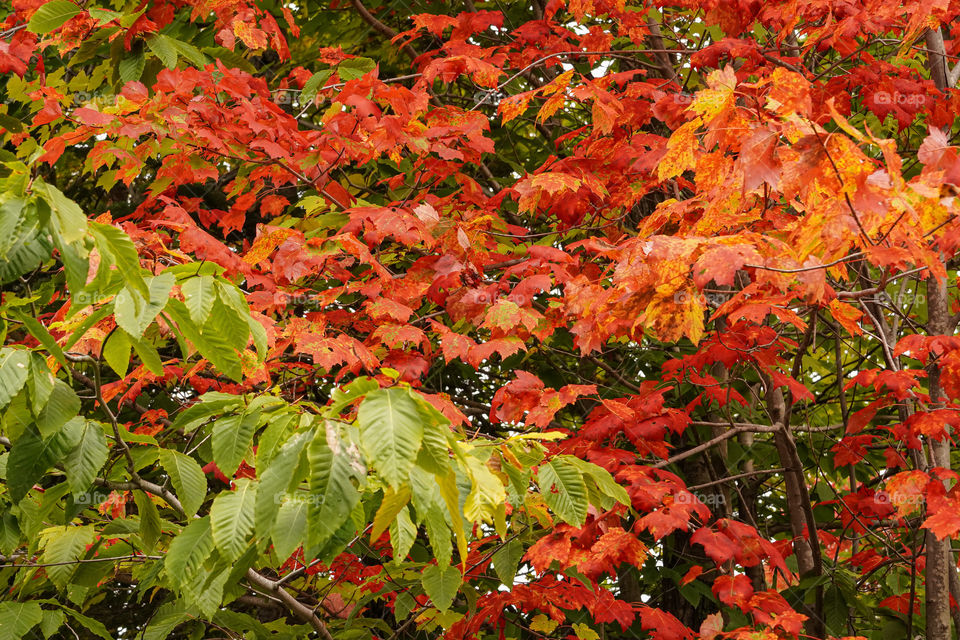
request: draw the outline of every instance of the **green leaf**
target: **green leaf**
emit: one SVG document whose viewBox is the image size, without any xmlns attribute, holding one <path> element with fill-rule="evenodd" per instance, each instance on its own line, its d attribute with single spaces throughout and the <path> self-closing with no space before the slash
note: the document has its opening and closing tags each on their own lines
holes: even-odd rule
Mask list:
<svg viewBox="0 0 960 640">
<path fill-rule="evenodd" d="M 51 222 L 58 235 L 64 243 L 73 244 L 83 239 L 87 232 L 88 222 L 81 208 L 73 201 L 66 196 L 57 188 L 37 179 L 32 188 L 35 192 L 43 196 L 50 208 L 53 216 Z M 44 6 L 59 4 L 59 0 L 54 2 Z"/>
<path fill-rule="evenodd" d="M 303 428 L 302 434 L 310 431 L 308 424 L 310 417 L 287 412 L 283 412 L 278 415 L 271 417 L 258 438 L 255 467 L 260 470 L 267 471 L 274 457 L 278 454 L 281 447 L 288 439 L 299 422 Z M 264 479 L 261 475 L 261 483 Z"/>
<path fill-rule="evenodd" d="M 410 516 L 408 506 L 403 506 L 389 526 L 391 545 L 393 549 L 393 562 L 398 564 L 405 561 L 417 537 L 417 528 Z"/>
<path fill-rule="evenodd" d="M 31 354 L 29 366 L 29 375 L 27 379 L 27 388 L 30 400 L 30 407 L 34 415 L 41 413 L 46 405 L 53 391 L 54 385 L 57 380 L 53 375 L 46 363 L 45 359 L 39 354 L 35 352 Z"/>
<path fill-rule="evenodd" d="M 13 502 L 19 502 L 53 465 L 63 459 L 75 444 L 67 430 L 63 430 L 47 440 L 42 439 L 35 427 L 30 427 L 13 443 L 7 462 L 7 488 Z"/>
<path fill-rule="evenodd" d="M 120 81 L 124 84 L 131 82 L 140 80 L 145 67 L 145 57 L 142 52 L 128 52 L 126 56 L 120 60 L 118 68 Z"/>
<path fill-rule="evenodd" d="M 207 319 L 201 330 L 205 340 L 212 340 L 220 341 L 232 350 L 243 350 L 248 344 L 250 332 L 250 327 L 248 322 L 249 312 L 242 314 L 223 302 L 222 297 L 214 301 L 211 315 Z"/>
<path fill-rule="evenodd" d="M 249 413 L 245 412 L 241 414 L 224 417 L 214 423 L 212 435 L 212 447 L 214 460 L 221 471 L 228 477 L 233 476 L 250 450 L 256 430 L 259 425 L 261 416 L 260 411 L 254 411 Z"/>
<path fill-rule="evenodd" d="M 60 605 L 64 612 L 82 626 L 95 635 L 106 640 L 114 640 L 113 636 L 109 633 L 104 625 L 100 622 L 94 619 L 84 615 L 66 606 Z"/>
<path fill-rule="evenodd" d="M 179 55 L 187 59 L 197 67 L 202 68 L 209 63 L 209 59 L 196 47 L 188 43 L 170 38 L 169 42 L 177 51 Z"/>
<path fill-rule="evenodd" d="M 66 620 L 65 614 L 59 609 L 43 610 L 43 618 L 40 624 L 41 633 L 47 638 L 51 636 L 62 627 Z M 2 617 L 3 613 L 0 613 L 0 617 Z"/>
<path fill-rule="evenodd" d="M 159 452 L 159 462 L 168 475 L 187 517 L 194 516 L 206 498 L 207 488 L 206 478 L 200 465 L 191 457 L 171 449 L 161 448 Z"/>
<path fill-rule="evenodd" d="M 323 87 L 332 74 L 332 69 L 327 69 L 314 74 L 305 82 L 301 93 L 300 104 L 304 106 L 313 101 L 319 89 Z"/>
<path fill-rule="evenodd" d="M 107 256 L 120 274 L 128 288 L 137 292 L 145 299 L 149 299 L 150 293 L 143 275 L 138 252 L 130 237 L 122 230 L 111 225 L 89 222 L 90 227 L 101 255 Z"/>
<path fill-rule="evenodd" d="M 75 497 L 90 489 L 94 479 L 107 460 L 109 452 L 105 435 L 100 425 L 93 421 L 85 420 L 79 443 L 68 455 L 64 463 L 64 467 L 71 492 Z"/>
<path fill-rule="evenodd" d="M 361 77 L 375 68 L 376 64 L 373 60 L 368 58 L 359 57 L 345 60 L 340 63 L 337 68 L 337 72 L 342 81 L 347 81 Z"/>
<path fill-rule="evenodd" d="M 417 461 L 418 465 L 432 473 L 444 473 L 450 465 L 449 447 L 450 421 L 423 397 L 413 394 L 415 400 L 424 425 L 422 444 Z"/>
<path fill-rule="evenodd" d="M 361 403 L 358 412 L 361 445 L 367 458 L 375 469 L 391 487 L 397 487 L 406 482 L 420 446 L 423 435 L 423 424 L 417 405 L 408 389 L 390 388 L 369 392 Z"/>
<path fill-rule="evenodd" d="M 101 356 L 105 359 L 112 370 L 122 378 L 126 375 L 129 366 L 132 347 L 132 339 L 128 333 L 121 328 L 117 327 L 117 329 L 110 334 L 103 345 L 101 351 Z"/>
<path fill-rule="evenodd" d="M 23 387 L 27 379 L 29 359 L 29 352 L 21 349 L 3 349 L 0 353 L 0 408 L 4 408 Z"/>
<path fill-rule="evenodd" d="M 177 64 L 177 49 L 171 44 L 170 39 L 162 34 L 156 33 L 146 38 L 147 45 L 151 52 L 159 58 L 166 68 L 171 69 L 175 68 Z"/>
<path fill-rule="evenodd" d="M 41 559 L 44 564 L 52 564 L 46 570 L 51 582 L 61 590 L 66 586 L 77 567 L 76 561 L 85 554 L 87 546 L 94 543 L 96 532 L 92 525 L 81 526 L 51 527 L 40 533 L 41 540 L 40 544 L 44 551 Z"/>
<path fill-rule="evenodd" d="M 60 253 L 60 259 L 64 266 L 64 270 L 68 287 L 73 292 L 79 292 L 84 288 L 89 268 L 89 251 L 81 241 L 71 245 L 58 238 L 56 245 Z"/>
<path fill-rule="evenodd" d="M 222 556 L 234 561 L 241 556 L 248 546 L 250 536 L 254 530 L 255 516 L 255 507 L 257 486 L 246 477 L 235 480 L 235 487 L 233 491 L 222 493 L 215 498 L 210 513 L 213 538 Z"/>
<path fill-rule="evenodd" d="M 37 602 L 0 602 L 0 640 L 20 640 L 28 637 L 28 634 L 33 627 L 41 623 L 43 615 L 43 611 Z"/>
<path fill-rule="evenodd" d="M 12 312 L 11 315 L 25 326 L 31 335 L 37 339 L 46 350 L 50 354 L 55 357 L 62 366 L 67 366 L 67 361 L 62 349 L 44 325 L 32 316 L 18 310 Z"/>
<path fill-rule="evenodd" d="M 443 569 L 436 565 L 429 565 L 423 571 L 421 582 L 425 592 L 430 598 L 434 606 L 441 611 L 447 610 L 451 605 L 462 583 L 462 575 L 456 567 L 450 566 Z"/>
<path fill-rule="evenodd" d="M 228 413 L 242 406 L 243 398 L 236 395 L 217 392 L 208 392 L 199 397 L 199 401 L 179 413 L 174 423 L 175 427 L 188 433 L 194 430 L 213 417 Z"/>
<path fill-rule="evenodd" d="M 206 275 L 188 279 L 180 286 L 185 298 L 185 303 L 191 318 L 196 324 L 201 326 L 205 324 L 210 315 L 214 302 L 217 298 L 217 294 L 212 276 Z"/>
<path fill-rule="evenodd" d="M 102 26 L 107 23 L 122 17 L 121 13 L 114 11 L 96 7 L 88 7 L 88 12 L 92 18 L 98 21 L 98 26 Z M 75 62 L 75 60 L 71 60 L 71 62 Z"/>
<path fill-rule="evenodd" d="M 137 506 L 140 522 L 139 533 L 140 537 L 144 544 L 144 552 L 149 554 L 154 548 L 158 540 L 161 533 L 161 520 L 157 507 L 145 492 L 137 490 L 133 492 L 134 500 Z"/>
<path fill-rule="evenodd" d="M 355 445 L 347 441 L 341 424 L 328 419 L 317 431 L 307 450 L 310 469 L 309 486 L 311 497 L 308 513 L 308 548 L 317 547 L 331 538 L 347 521 L 355 505 L 359 502 L 360 494 L 357 488 L 363 480 L 366 472 Z"/>
<path fill-rule="evenodd" d="M 520 561 L 524 553 L 523 545 L 516 539 L 512 539 L 504 544 L 493 554 L 492 559 L 494 570 L 501 582 L 507 586 L 512 587 L 515 579 Z"/>
<path fill-rule="evenodd" d="M 171 542 L 164 561 L 164 570 L 175 584 L 181 585 L 194 574 L 213 550 L 214 546 L 209 515 L 202 518 L 192 520 Z"/>
<path fill-rule="evenodd" d="M 182 601 L 173 601 L 160 607 L 150 621 L 142 636 L 142 640 L 165 640 L 173 635 L 174 629 L 191 617 L 191 609 Z"/>
<path fill-rule="evenodd" d="M 37 34 L 46 34 L 58 28 L 70 19 L 82 12 L 82 9 L 75 4 L 66 0 L 54 0 L 41 6 L 33 15 L 27 25 L 27 30 Z"/>
<path fill-rule="evenodd" d="M 5 257 L 12 247 L 16 246 L 18 240 L 23 234 L 36 227 L 39 221 L 36 214 L 36 206 L 21 197 L 10 197 L 3 200 L 0 204 L 0 257 Z"/>
<path fill-rule="evenodd" d="M 260 486 L 257 493 L 256 514 L 256 529 L 258 537 L 265 537 L 272 529 L 287 489 L 291 482 L 303 449 L 310 439 L 311 434 L 307 430 L 293 434 L 280 450 L 265 468 L 260 468 L 258 460 L 258 473 L 260 480 Z"/>
<path fill-rule="evenodd" d="M 540 465 L 538 472 L 538 483 L 543 497 L 549 508 L 564 521 L 574 526 L 582 526 L 586 518 L 588 508 L 587 489 L 580 471 L 574 466 L 559 457 Z"/>
<path fill-rule="evenodd" d="M 214 332 L 202 334 L 194 343 L 201 355 L 212 363 L 214 367 L 235 381 L 240 381 L 242 377 L 242 365 L 236 349 L 232 347 L 222 336 Z"/>
<path fill-rule="evenodd" d="M 268 343 L 267 334 L 264 326 L 253 317 L 248 315 L 247 320 L 249 331 L 252 337 L 259 361 L 263 362 L 267 355 Z"/>
<path fill-rule="evenodd" d="M 46 238 L 38 237 L 35 232 L 29 237 L 19 242 L 0 263 L 0 283 L 12 282 L 21 276 L 35 269 L 51 255 L 52 247 Z M 66 273 L 71 289 L 76 285 L 82 287 L 82 283 L 77 284 L 79 280 L 79 271 L 76 267 L 75 261 L 71 260 L 72 255 L 69 250 L 64 250 L 61 256 L 64 260 Z"/>
<path fill-rule="evenodd" d="M 331 403 L 328 408 L 328 415 L 332 417 L 336 417 L 351 403 L 371 392 L 379 389 L 379 383 L 374 379 L 367 377 L 362 377 L 354 380 L 340 388 L 334 389 L 331 395 Z"/>
<path fill-rule="evenodd" d="M 433 505 L 427 510 L 425 515 L 421 517 L 426 529 L 434 556 L 441 567 L 450 565 L 452 554 L 451 531 L 443 512 L 439 506 Z"/>
<path fill-rule="evenodd" d="M 280 506 L 271 533 L 271 537 L 277 557 L 283 559 L 290 557 L 296 549 L 302 545 L 306 536 L 307 527 L 308 501 L 293 499 L 285 502 Z"/>
<path fill-rule="evenodd" d="M 214 367 L 232 379 L 238 381 L 242 378 L 242 366 L 236 350 L 231 348 L 225 341 L 214 332 L 205 335 L 201 333 L 196 325 L 190 317 L 189 312 L 184 304 L 177 300 L 170 300 L 166 310 L 173 318 L 179 330 L 187 340 L 194 345 L 201 355 L 212 363 Z"/>
<path fill-rule="evenodd" d="M 54 383 L 46 403 L 36 420 L 37 429 L 42 437 L 47 438 L 52 436 L 61 430 L 66 423 L 77 416 L 81 407 L 80 399 L 70 386 L 58 378 Z"/>
<path fill-rule="evenodd" d="M 164 272 L 157 276 L 145 278 L 150 296 L 148 301 L 139 294 L 126 287 L 119 292 L 114 300 L 115 310 L 115 317 L 117 324 L 133 337 L 138 340 L 146 329 L 155 319 L 158 313 L 163 310 L 170 298 L 170 293 L 175 282 L 175 278 L 172 273 Z"/>
<path fill-rule="evenodd" d="M 616 482 L 609 472 L 597 465 L 573 456 L 561 456 L 564 460 L 578 467 L 583 474 L 590 477 L 596 484 L 600 492 L 622 504 L 628 506 L 632 505 L 628 494 L 624 488 Z"/>
<path fill-rule="evenodd" d="M 137 354 L 142 364 L 152 373 L 159 376 L 164 374 L 163 363 L 156 347 L 145 339 L 140 339 L 132 342 L 133 347 Z"/>
<path fill-rule="evenodd" d="M 0 517 L 0 551 L 5 555 L 11 555 L 20 543 L 21 535 L 21 531 L 16 518 L 9 510 Z"/>
<path fill-rule="evenodd" d="M 190 584 L 189 589 L 183 590 L 187 601 L 197 607 L 202 615 L 209 619 L 219 610 L 223 599 L 224 586 L 232 571 L 232 567 L 228 566 L 219 570 L 213 569 L 208 572 L 204 581 Z"/>
<path fill-rule="evenodd" d="M 236 69 L 240 69 L 251 74 L 257 74 L 257 68 L 248 60 L 243 55 L 240 51 L 232 51 L 224 47 L 203 47 L 201 52 L 212 58 L 221 60 L 227 68 Z"/>
</svg>

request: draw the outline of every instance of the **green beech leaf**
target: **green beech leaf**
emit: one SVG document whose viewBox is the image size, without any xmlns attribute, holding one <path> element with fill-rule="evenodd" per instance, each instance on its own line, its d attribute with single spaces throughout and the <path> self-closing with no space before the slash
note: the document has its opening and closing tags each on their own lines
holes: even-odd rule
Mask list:
<svg viewBox="0 0 960 640">
<path fill-rule="evenodd" d="M 259 425 L 261 416 L 259 410 L 225 417 L 215 422 L 213 426 L 212 441 L 214 460 L 221 471 L 228 477 L 234 475 L 240 464 L 249 452 L 256 430 Z"/>
<path fill-rule="evenodd" d="M 203 326 L 209 317 L 217 296 L 213 276 L 204 275 L 188 279 L 180 286 L 185 298 L 185 304 L 193 321 L 198 325 Z"/>
<path fill-rule="evenodd" d="M 123 378 L 126 374 L 130 363 L 130 357 L 132 349 L 132 339 L 128 333 L 117 326 L 117 329 L 110 334 L 103 345 L 101 351 L 101 355 L 113 371 Z"/>
<path fill-rule="evenodd" d="M 22 388 L 27 380 L 29 360 L 29 352 L 21 349 L 4 349 L 0 350 L 0 408 L 5 407 Z"/>
<path fill-rule="evenodd" d="M 146 493 L 142 491 L 134 491 L 133 496 L 136 503 L 140 521 L 139 533 L 140 537 L 144 544 L 144 552 L 148 553 L 152 552 L 161 533 L 161 519 L 157 507 Z"/>
<path fill-rule="evenodd" d="M 53 0 L 42 5 L 33 15 L 27 25 L 27 30 L 39 34 L 46 34 L 60 27 L 71 18 L 82 12 L 81 8 L 75 4 L 66 0 Z"/>
<path fill-rule="evenodd" d="M 18 503 L 54 464 L 64 459 L 74 447 L 76 442 L 69 430 L 63 430 L 44 440 L 35 427 L 29 427 L 13 444 L 7 460 L 7 486 L 11 499 Z"/>
<path fill-rule="evenodd" d="M 182 584 L 197 572 L 214 548 L 214 542 L 211 531 L 210 517 L 206 516 L 202 518 L 192 520 L 171 542 L 164 561 L 164 569 L 174 584 Z"/>
<path fill-rule="evenodd" d="M 538 472 L 538 482 L 543 498 L 552 511 L 569 524 L 576 526 L 582 526 L 586 518 L 588 508 L 587 489 L 580 471 L 573 465 L 559 457 L 540 465 Z"/>
<path fill-rule="evenodd" d="M 366 471 L 355 445 L 347 439 L 345 429 L 337 422 L 328 419 L 317 431 L 307 450 L 310 469 L 309 487 L 311 496 L 308 512 L 308 547 L 317 547 L 328 541 L 347 522 L 354 507 L 360 500 L 359 487 L 364 478 Z"/>
<path fill-rule="evenodd" d="M 150 298 L 150 292 L 143 276 L 138 252 L 130 237 L 122 230 L 111 225 L 89 222 L 90 227 L 101 255 L 107 257 L 117 268 L 127 286 L 138 293 L 145 299 Z"/>
<path fill-rule="evenodd" d="M 447 610 L 451 605 L 462 583 L 462 575 L 456 567 L 450 566 L 443 568 L 436 565 L 430 565 L 423 570 L 422 579 L 422 586 L 436 608 L 442 611 Z"/>
<path fill-rule="evenodd" d="M 71 491 L 75 497 L 89 489 L 100 470 L 106 462 L 108 457 L 108 449 L 107 440 L 99 423 L 85 419 L 79 442 L 65 459 L 64 466 Z"/>
<path fill-rule="evenodd" d="M 8 602 L 0 602 L 0 640 L 19 640 L 29 637 L 29 631 L 43 620 L 43 612 L 39 604 L 33 601 L 23 602 Z"/>
<path fill-rule="evenodd" d="M 273 528 L 271 530 L 271 537 L 277 557 L 286 559 L 304 543 L 307 527 L 308 500 L 289 500 L 280 505 Z"/>
<path fill-rule="evenodd" d="M 304 447 L 309 442 L 312 434 L 306 431 L 293 434 L 264 468 L 260 468 L 258 459 L 258 474 L 260 478 L 260 487 L 257 494 L 256 513 L 256 529 L 259 537 L 264 537 L 272 530 L 280 506 L 285 503 L 286 492 L 291 483 Z"/>
<path fill-rule="evenodd" d="M 191 457 L 171 449 L 162 448 L 159 452 L 159 460 L 160 464 L 169 476 L 175 492 L 187 516 L 194 516 L 206 498 L 207 490 L 206 478 L 200 465 Z"/>
<path fill-rule="evenodd" d="M 175 68 L 177 64 L 177 50 L 168 37 L 162 34 L 156 33 L 146 38 L 146 43 L 151 52 L 159 58 L 166 68 L 171 69 Z"/>
<path fill-rule="evenodd" d="M 245 477 L 235 480 L 235 488 L 231 491 L 223 492 L 216 497 L 210 510 L 211 526 L 214 541 L 220 553 L 229 559 L 235 560 L 241 556 L 249 543 L 249 537 L 253 533 L 255 520 L 255 508 L 257 485 Z"/>
<path fill-rule="evenodd" d="M 418 407 L 409 390 L 398 388 L 390 388 L 369 392 L 361 403 L 358 412 L 361 445 L 371 465 L 391 487 L 397 487 L 406 481 L 413 466 L 423 437 L 423 423 Z"/>
<path fill-rule="evenodd" d="M 51 527 L 40 533 L 41 538 L 40 545 L 43 549 L 42 559 L 43 563 L 53 565 L 46 568 L 47 573 L 54 585 L 60 589 L 64 588 L 78 567 L 76 561 L 86 553 L 87 546 L 94 543 L 96 532 L 92 525 L 79 526 Z"/>
</svg>

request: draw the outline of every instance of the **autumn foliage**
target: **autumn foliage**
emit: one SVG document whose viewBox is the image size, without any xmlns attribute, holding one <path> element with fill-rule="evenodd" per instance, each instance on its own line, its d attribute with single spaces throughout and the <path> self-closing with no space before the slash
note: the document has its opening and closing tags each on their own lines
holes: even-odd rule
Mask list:
<svg viewBox="0 0 960 640">
<path fill-rule="evenodd" d="M 960 490 L 951 450 L 960 421 L 960 301 L 958 294 L 960 148 L 952 145 L 960 95 L 960 4 L 909 1 L 541 0 L 475 3 L 234 0 L 15 0 L 0 11 L 0 451 L 0 637 L 405 639 L 650 638 L 654 640 L 836 638 L 949 640 L 960 632 Z"/>
</svg>

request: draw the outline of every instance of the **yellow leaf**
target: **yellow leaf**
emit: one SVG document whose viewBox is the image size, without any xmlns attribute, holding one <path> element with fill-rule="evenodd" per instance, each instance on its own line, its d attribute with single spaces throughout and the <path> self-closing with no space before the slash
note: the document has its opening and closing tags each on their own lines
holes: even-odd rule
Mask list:
<svg viewBox="0 0 960 640">
<path fill-rule="evenodd" d="M 472 481 L 472 487 L 464 504 L 464 513 L 473 523 L 482 522 L 492 522 L 494 518 L 496 507 L 506 501 L 506 493 L 502 482 L 485 464 L 476 458 L 471 456 L 466 459 L 467 463 L 466 470 Z"/>
<path fill-rule="evenodd" d="M 575 633 L 580 640 L 599 640 L 599 634 L 584 623 L 574 623 L 572 626 Z"/>
<path fill-rule="evenodd" d="M 558 623 L 543 614 L 537 614 L 530 623 L 530 630 L 546 634 L 551 634 L 558 625 Z"/>
<path fill-rule="evenodd" d="M 387 488 L 382 502 L 374 518 L 371 533 L 371 541 L 376 541 L 389 526 L 403 507 L 409 502 L 411 493 L 409 485 L 404 485 L 396 491 Z"/>
<path fill-rule="evenodd" d="M 549 441 L 565 439 L 568 435 L 561 432 L 550 431 L 548 432 L 539 432 L 519 434 L 508 439 L 507 442 L 517 440 L 547 440 Z"/>
<path fill-rule="evenodd" d="M 680 175 L 685 171 L 694 168 L 696 163 L 694 151 L 700 145 L 695 135 L 702 122 L 701 118 L 697 117 L 683 125 L 673 133 L 667 142 L 667 152 L 660 161 L 657 170 L 658 179 L 662 181 Z"/>
<path fill-rule="evenodd" d="M 461 559 L 462 567 L 466 568 L 465 562 L 468 552 L 468 548 L 462 515 L 459 508 L 459 493 L 456 482 L 456 475 L 451 468 L 446 475 L 436 474 L 435 478 L 451 518 L 451 522 Z"/>
</svg>

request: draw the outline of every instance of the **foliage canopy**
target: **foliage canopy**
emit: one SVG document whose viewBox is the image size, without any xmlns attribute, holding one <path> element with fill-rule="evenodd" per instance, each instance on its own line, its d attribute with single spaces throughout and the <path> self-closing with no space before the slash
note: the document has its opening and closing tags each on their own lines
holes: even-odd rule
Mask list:
<svg viewBox="0 0 960 640">
<path fill-rule="evenodd" d="M 0 638 L 528 638 L 922 638 L 948 640 L 960 631 L 956 538 L 960 532 L 960 496 L 950 448 L 960 420 L 960 304 L 956 294 L 960 152 L 953 142 L 959 98 L 960 4 L 913 1 L 512 0 L 478 3 L 234 0 L 13 0 L 0 27 L 0 429 Z"/>
</svg>

